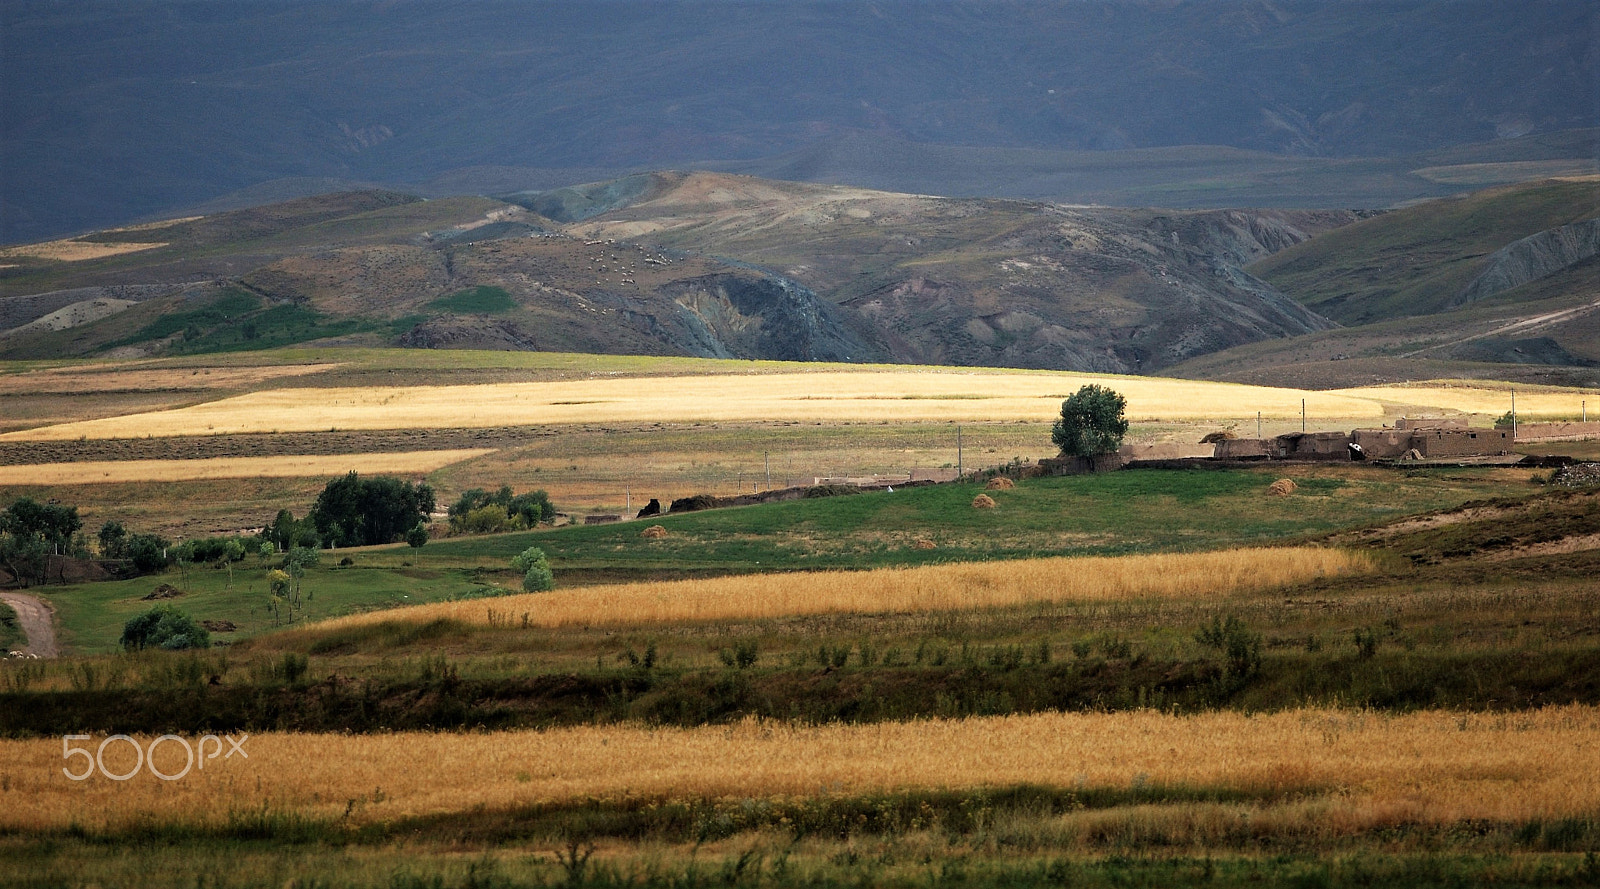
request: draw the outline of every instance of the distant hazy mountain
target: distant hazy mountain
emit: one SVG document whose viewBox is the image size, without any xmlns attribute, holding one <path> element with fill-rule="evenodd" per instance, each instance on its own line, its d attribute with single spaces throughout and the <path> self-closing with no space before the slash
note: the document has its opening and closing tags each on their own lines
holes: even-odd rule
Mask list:
<svg viewBox="0 0 1600 889">
<path fill-rule="evenodd" d="M 15 243 L 211 202 L 242 188 L 277 199 L 352 182 L 429 185 L 433 194 L 545 189 L 631 170 L 714 165 L 726 170 L 843 182 L 871 173 L 868 183 L 925 191 L 1209 206 L 1264 170 L 1297 179 L 1303 170 L 1283 158 L 1318 158 L 1318 175 L 1344 170 L 1337 159 L 1392 157 L 1600 125 L 1600 7 L 1591 0 L 1016 2 L 921 0 L 790 2 L 619 0 L 376 2 L 188 0 L 184 2 L 6 2 L 0 5 L 0 242 Z M 1307 199 L 1349 194 L 1344 204 L 1445 193 L 1461 185 L 1399 169 L 1373 189 L 1305 191 Z M 1166 182 L 1190 165 L 1184 189 L 1154 189 L 1127 168 L 1159 166 Z M 1572 160 L 1574 151 L 1537 145 L 1516 162 Z M 1279 206 L 1297 196 L 1289 181 L 1260 193 Z M 1134 152 L 1099 170 L 1082 152 Z M 1195 145 L 1216 147 L 1197 154 L 1162 150 Z M 1594 159 L 1592 139 L 1576 155 Z"/>
</svg>

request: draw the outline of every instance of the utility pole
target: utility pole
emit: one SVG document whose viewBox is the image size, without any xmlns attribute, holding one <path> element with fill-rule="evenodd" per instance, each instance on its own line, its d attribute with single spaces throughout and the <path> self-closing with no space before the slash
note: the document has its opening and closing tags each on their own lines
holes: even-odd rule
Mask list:
<svg viewBox="0 0 1600 889">
<path fill-rule="evenodd" d="M 1258 411 L 1257 421 L 1258 433 L 1257 438 L 1261 439 L 1263 434 L 1262 425 L 1262 413 Z"/>
<path fill-rule="evenodd" d="M 770 459 L 768 451 L 764 451 L 763 457 L 764 457 L 765 480 L 767 489 L 771 489 Z"/>
<path fill-rule="evenodd" d="M 962 428 L 958 424 L 957 431 L 958 457 L 958 474 L 957 478 L 958 482 L 963 476 L 962 455 Z"/>
<path fill-rule="evenodd" d="M 1515 441 L 1518 428 L 1518 420 L 1516 411 L 1515 396 L 1514 388 L 1511 392 L 1511 406 L 1513 441 Z"/>
<path fill-rule="evenodd" d="M 632 512 L 631 507 L 631 484 L 625 482 L 625 515 Z"/>
<path fill-rule="evenodd" d="M 1303 433 L 1307 431 L 1306 413 L 1306 399 L 1302 398 L 1302 431 Z"/>
</svg>

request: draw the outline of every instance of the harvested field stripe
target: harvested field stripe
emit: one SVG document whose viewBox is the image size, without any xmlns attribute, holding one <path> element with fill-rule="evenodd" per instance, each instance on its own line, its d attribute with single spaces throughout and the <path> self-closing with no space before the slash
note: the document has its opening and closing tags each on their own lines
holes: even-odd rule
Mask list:
<svg viewBox="0 0 1600 889">
<path fill-rule="evenodd" d="M 491 609 L 502 618 L 509 613 L 538 626 L 651 624 L 663 622 L 769 618 L 842 613 L 910 613 L 1008 607 L 1040 602 L 1154 599 L 1221 599 L 1315 578 L 1370 570 L 1365 554 L 1335 549 L 1300 547 L 1108 557 L 1054 558 L 850 572 L 842 571 L 771 574 L 701 580 L 627 584 L 426 605 L 354 616 L 317 624 L 308 631 L 375 622 L 447 619 L 488 624 Z"/>
<path fill-rule="evenodd" d="M 363 473 L 423 473 L 491 453 L 495 449 L 459 449 L 453 450 L 327 455 L 286 455 L 282 456 L 175 460 L 102 461 L 0 466 L 0 485 L 73 485 L 105 483 L 152 482 L 245 478 L 293 478 L 335 476 L 351 471 Z"/>
<path fill-rule="evenodd" d="M 1157 378 L 1118 378 L 1050 372 L 981 373 L 920 369 L 903 371 L 736 374 L 426 387 L 320 389 L 313 398 L 303 389 L 268 390 L 175 410 L 42 427 L 0 436 L 8 440 L 47 440 L 310 431 L 330 429 L 357 430 L 615 422 L 635 422 L 643 416 L 659 422 L 801 421 L 1047 421 L 1059 413 L 1061 401 L 1086 383 L 1110 384 L 1127 397 L 1129 419 L 1241 419 L 1262 412 L 1267 418 L 1299 418 L 1303 398 L 1310 418 L 1380 418 L 1384 411 L 1376 401 L 1309 391 Z"/>
<path fill-rule="evenodd" d="M 803 726 L 759 721 L 688 729 L 606 726 L 523 732 L 352 735 L 252 733 L 239 756 L 212 759 L 179 780 L 161 781 L 144 771 L 126 781 L 68 779 L 62 768 L 83 769 L 82 757 L 64 763 L 62 739 L 0 740 L 0 830 L 61 830 L 69 824 L 114 829 L 168 822 L 217 824 L 235 813 L 265 810 L 363 822 L 584 798 L 745 799 L 841 796 L 915 788 L 952 789 L 1037 785 L 1065 788 L 1185 787 L 1304 795 L 1318 831 L 1335 834 L 1404 824 L 1594 816 L 1600 809 L 1600 708 L 1572 705 L 1503 715 L 1427 711 L 1395 716 L 1336 710 L 1296 710 L 1263 715 L 1217 712 L 1180 716 L 1156 712 L 1046 714 L 860 725 Z M 132 771 L 132 744 L 119 741 L 105 749 L 105 768 L 115 774 Z M 165 774 L 177 774 L 184 765 L 183 745 L 169 741 L 159 748 L 155 765 Z M 77 744 L 96 750 L 101 736 Z"/>
<path fill-rule="evenodd" d="M 1360 399 L 1370 399 L 1396 405 L 1411 405 L 1497 417 L 1510 411 L 1512 399 L 1510 387 L 1478 387 L 1467 385 L 1412 384 L 1355 388 L 1331 391 L 1327 394 Z M 1518 417 L 1524 422 L 1548 418 L 1579 418 L 1584 402 L 1588 400 L 1592 416 L 1595 404 L 1600 404 L 1600 394 L 1593 390 L 1573 389 L 1558 391 L 1520 389 L 1515 395 Z"/>
</svg>

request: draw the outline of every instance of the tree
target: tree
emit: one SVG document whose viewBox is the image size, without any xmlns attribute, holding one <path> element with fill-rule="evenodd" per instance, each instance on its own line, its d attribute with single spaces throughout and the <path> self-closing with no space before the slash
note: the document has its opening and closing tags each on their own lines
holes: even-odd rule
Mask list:
<svg viewBox="0 0 1600 889">
<path fill-rule="evenodd" d="M 113 521 L 107 521 L 98 532 L 101 557 L 109 559 L 118 559 L 125 558 L 128 543 L 126 530 L 120 523 Z"/>
<path fill-rule="evenodd" d="M 127 558 L 132 560 L 135 570 L 144 574 L 156 572 L 166 567 L 169 559 L 167 552 L 170 542 L 154 534 L 134 534 L 128 540 L 125 553 Z"/>
<path fill-rule="evenodd" d="M 1124 416 L 1126 399 L 1116 391 L 1094 384 L 1082 387 L 1062 403 L 1061 413 L 1052 430 L 1052 440 L 1063 456 L 1088 457 L 1116 452 L 1121 445 L 1129 425 Z"/>
<path fill-rule="evenodd" d="M 536 490 L 515 496 L 509 486 L 502 486 L 497 492 L 490 493 L 482 489 L 467 489 L 448 509 L 452 531 L 458 533 L 492 533 L 505 530 L 517 530 L 534 527 L 553 518 L 555 510 L 544 490 Z"/>
<path fill-rule="evenodd" d="M 415 484 L 381 476 L 363 479 L 353 471 L 345 476 L 329 482 L 314 504 L 308 517 L 327 546 L 362 546 L 398 542 L 411 529 L 428 518 L 435 506 L 434 491 L 426 484 Z"/>
<path fill-rule="evenodd" d="M 12 503 L 10 507 L 0 513 L 0 561 L 19 581 L 44 583 L 50 555 L 71 554 L 74 544 L 74 535 L 83 527 L 76 508 L 40 502 L 24 497 Z"/>
<path fill-rule="evenodd" d="M 169 650 L 210 647 L 209 633 L 186 614 L 170 605 L 159 605 L 126 621 L 120 642 L 126 650 L 135 651 L 147 648 L 158 648 Z"/>
<path fill-rule="evenodd" d="M 411 531 L 407 532 L 406 541 L 411 548 L 420 548 L 427 543 L 429 539 L 429 535 L 427 527 L 423 524 L 419 523 Z"/>
<path fill-rule="evenodd" d="M 553 573 L 545 553 L 537 547 L 530 547 L 511 559 L 512 569 L 523 574 L 523 589 L 528 592 L 539 592 L 553 589 Z"/>
</svg>

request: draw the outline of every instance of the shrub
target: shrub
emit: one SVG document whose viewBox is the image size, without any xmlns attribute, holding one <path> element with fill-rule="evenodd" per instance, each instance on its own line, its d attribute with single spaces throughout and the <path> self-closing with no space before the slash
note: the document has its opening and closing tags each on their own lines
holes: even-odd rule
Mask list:
<svg viewBox="0 0 1600 889">
<path fill-rule="evenodd" d="M 141 573 L 153 573 L 166 567 L 169 563 L 167 552 L 170 542 L 163 538 L 152 534 L 134 534 L 128 539 L 125 554 L 133 563 L 135 569 Z"/>
<path fill-rule="evenodd" d="M 186 614 L 170 605 L 160 605 L 128 620 L 125 624 L 120 643 L 126 650 L 133 651 L 154 648 L 173 650 L 210 647 L 209 633 Z"/>
<path fill-rule="evenodd" d="M 554 586 L 553 572 L 547 567 L 536 566 L 531 568 L 523 575 L 523 589 L 527 592 L 540 592 L 552 590 Z"/>
<path fill-rule="evenodd" d="M 1251 677 L 1259 672 L 1261 659 L 1261 635 L 1250 631 L 1238 617 L 1230 615 L 1226 618 L 1215 616 L 1211 624 L 1197 631 L 1194 638 L 1202 645 L 1218 650 L 1226 656 L 1229 675 L 1239 678 Z"/>
<path fill-rule="evenodd" d="M 545 553 L 537 547 L 530 547 L 512 559 L 511 566 L 523 574 L 523 589 L 529 592 L 539 592 L 551 590 L 554 586 L 553 573 Z"/>
</svg>

